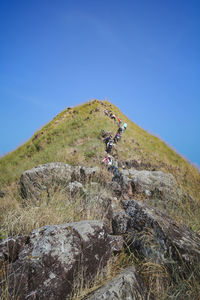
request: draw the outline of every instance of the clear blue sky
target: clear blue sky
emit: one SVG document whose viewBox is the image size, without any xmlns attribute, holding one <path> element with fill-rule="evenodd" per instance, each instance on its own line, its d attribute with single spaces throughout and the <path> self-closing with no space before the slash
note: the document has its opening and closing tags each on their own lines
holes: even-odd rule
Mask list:
<svg viewBox="0 0 200 300">
<path fill-rule="evenodd" d="M 193 163 L 200 165 L 200 141 L 199 137 L 200 127 L 200 0 L 194 0 L 56 0 L 0 0 L 0 156 L 13 150 L 32 136 L 34 132 L 49 121 L 66 107 L 76 105 L 94 98 L 107 99 L 116 105 L 133 121 L 145 129 L 160 137 Z"/>
</svg>

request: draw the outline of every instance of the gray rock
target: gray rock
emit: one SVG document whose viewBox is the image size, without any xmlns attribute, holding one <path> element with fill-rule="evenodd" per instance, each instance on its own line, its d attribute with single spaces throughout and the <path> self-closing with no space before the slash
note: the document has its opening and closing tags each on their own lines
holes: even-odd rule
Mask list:
<svg viewBox="0 0 200 300">
<path fill-rule="evenodd" d="M 0 265 L 6 262 L 14 262 L 18 257 L 18 255 L 21 250 L 24 246 L 26 242 L 28 237 L 26 236 L 20 236 L 18 237 L 10 237 L 0 242 Z"/>
<path fill-rule="evenodd" d="M 148 299 L 152 299 L 150 295 L 148 295 L 144 287 L 144 285 L 139 278 L 139 277 L 134 267 L 128 267 L 113 279 L 107 283 L 87 297 L 86 296 L 85 300 L 131 300 L 142 299 L 146 300 Z"/>
<path fill-rule="evenodd" d="M 122 191 L 122 195 L 125 200 L 129 200 L 125 196 L 127 195 L 130 199 L 139 195 L 143 195 L 147 199 L 151 200 L 154 206 L 160 205 L 164 209 L 172 208 L 175 209 L 179 207 L 179 203 L 184 201 L 185 198 L 189 199 L 178 186 L 176 181 L 172 174 L 164 173 L 160 171 L 150 171 L 142 170 L 144 171 L 139 171 L 132 169 L 127 170 L 122 170 L 119 182 L 121 186 Z"/>
<path fill-rule="evenodd" d="M 25 171 L 21 176 L 20 180 L 21 192 L 23 199 L 29 199 L 37 203 L 41 199 L 43 195 L 49 196 L 57 190 L 60 186 L 66 190 L 68 185 L 70 181 L 77 181 L 81 183 L 84 183 L 90 180 L 95 178 L 95 177 L 99 171 L 99 167 L 88 168 L 79 166 L 77 167 L 73 167 L 66 164 L 57 162 L 58 163 L 51 163 L 38 166 L 30 170 Z"/>
<path fill-rule="evenodd" d="M 122 251 L 124 247 L 124 240 L 122 236 L 111 235 L 109 236 L 111 240 L 112 249 L 113 253 L 117 253 Z"/>
<path fill-rule="evenodd" d="M 19 253 L 17 259 L 13 264 L 8 266 L 7 273 L 9 277 L 9 294 L 12 299 L 45 299 L 54 300 L 67 299 L 72 290 L 73 284 L 81 274 L 84 283 L 94 277 L 99 270 L 105 266 L 112 254 L 113 248 L 113 239 L 108 235 L 102 221 L 82 221 L 60 225 L 45 226 L 37 230 L 33 231 L 30 235 L 27 243 Z M 17 289 L 14 287 L 17 281 Z M 0 283 L 3 285 L 3 281 Z"/>
<path fill-rule="evenodd" d="M 40 200 L 43 194 L 47 194 L 48 195 L 58 187 L 58 185 L 66 186 L 71 179 L 72 167 L 66 164 L 62 163 L 50 163 L 48 164 L 41 165 L 29 170 L 25 171 L 21 176 L 20 180 L 21 192 L 23 198 L 27 198 L 36 201 Z"/>
<path fill-rule="evenodd" d="M 178 225 L 167 215 L 154 209 L 150 208 L 143 203 L 135 200 L 122 201 L 126 214 L 132 219 L 128 222 L 127 233 L 129 233 L 128 242 L 132 251 L 147 259 L 149 259 L 156 263 L 168 264 L 177 262 L 180 264 L 186 263 L 193 264 L 200 262 L 200 236 L 184 226 Z"/>
<path fill-rule="evenodd" d="M 86 192 L 86 190 L 80 182 L 74 181 L 75 182 L 70 182 L 67 187 L 67 188 L 69 191 L 71 197 L 73 197 L 78 193 L 82 195 L 84 195 Z"/>
<path fill-rule="evenodd" d="M 147 196 L 150 197 L 156 197 L 163 198 L 168 201 L 170 197 L 171 201 L 177 198 L 177 190 L 178 188 L 175 179 L 172 174 L 162 173 L 164 172 L 158 171 L 143 171 L 129 170 L 129 177 L 131 178 L 132 182 L 133 192 L 138 193 L 142 193 Z"/>
<path fill-rule="evenodd" d="M 130 218 L 124 211 L 125 210 L 121 210 L 113 213 L 112 224 L 113 234 L 118 235 L 127 233 L 128 222 Z"/>
</svg>

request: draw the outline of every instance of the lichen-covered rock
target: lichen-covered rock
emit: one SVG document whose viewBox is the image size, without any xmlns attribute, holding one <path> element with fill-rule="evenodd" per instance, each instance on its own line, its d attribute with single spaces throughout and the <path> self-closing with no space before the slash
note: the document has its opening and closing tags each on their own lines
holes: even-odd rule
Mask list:
<svg viewBox="0 0 200 300">
<path fill-rule="evenodd" d="M 84 195 L 86 192 L 86 190 L 80 182 L 74 181 L 75 182 L 70 182 L 67 187 L 67 188 L 69 191 L 71 197 L 73 197 L 77 194 L 79 193 L 80 195 Z"/>
<path fill-rule="evenodd" d="M 56 189 L 59 185 L 66 186 L 71 179 L 72 167 L 66 164 L 57 162 L 59 163 L 51 163 L 38 166 L 30 170 L 25 171 L 21 176 L 20 180 L 21 192 L 23 198 L 27 198 L 32 200 L 37 201 L 41 198 L 43 194 L 47 194 L 47 195 L 51 194 L 51 191 Z"/>
<path fill-rule="evenodd" d="M 113 239 L 108 235 L 104 224 L 100 221 L 81 221 L 67 224 L 46 226 L 32 232 L 29 237 L 28 241 L 18 254 L 16 261 L 8 266 L 7 273 L 9 277 L 9 293 L 12 299 L 50 299 L 54 300 L 67 299 L 72 289 L 74 282 L 81 274 L 83 281 L 91 280 L 100 269 L 106 265 L 112 254 L 113 248 Z"/>
<path fill-rule="evenodd" d="M 111 242 L 112 248 L 113 253 L 117 253 L 122 251 L 124 247 L 124 241 L 123 237 L 119 235 L 120 236 L 114 235 L 110 235 Z"/>
<path fill-rule="evenodd" d="M 14 262 L 18 257 L 18 255 L 21 250 L 24 246 L 26 242 L 28 237 L 26 236 L 21 236 L 17 237 L 10 237 L 0 242 L 0 265 L 4 263 L 5 262 Z"/>
<path fill-rule="evenodd" d="M 30 170 L 25 171 L 21 176 L 20 180 L 21 192 L 23 199 L 29 199 L 35 202 L 41 199 L 43 195 L 49 196 L 53 193 L 60 187 L 61 187 L 67 190 L 67 185 L 72 181 L 77 181 L 81 183 L 85 183 L 95 177 L 99 171 L 98 167 L 88 168 L 79 166 L 77 167 L 73 167 L 63 163 L 58 162 L 56 163 L 50 163 L 38 166 Z"/>
<path fill-rule="evenodd" d="M 83 183 L 85 183 L 90 180 L 98 177 L 100 173 L 100 171 L 98 167 L 87 167 L 77 166 L 73 168 L 72 177 L 72 181 L 77 181 Z"/>
<path fill-rule="evenodd" d="M 128 222 L 130 218 L 124 211 L 125 210 L 119 210 L 121 211 L 114 212 L 113 215 L 112 220 L 112 224 L 113 234 L 117 235 L 124 234 L 128 231 L 127 230 Z"/>
<path fill-rule="evenodd" d="M 143 203 L 135 200 L 131 200 L 129 201 L 123 201 L 123 206 L 126 213 L 131 219 L 129 221 L 127 225 L 126 233 L 129 233 L 128 242 L 132 251 L 147 259 L 149 259 L 156 263 L 170 264 L 176 262 L 180 264 L 185 263 L 194 264 L 200 262 L 200 236 L 186 227 L 181 225 L 177 225 L 170 217 L 163 213 L 150 208 Z"/>
<path fill-rule="evenodd" d="M 92 294 L 85 298 L 85 300 L 131 300 L 142 299 L 147 300 L 147 299 L 151 300 L 152 298 L 147 292 L 144 286 L 144 283 L 142 283 L 134 267 L 132 266 L 133 267 L 129 267 L 124 270 L 118 275 L 113 279 L 94 292 Z"/>
<path fill-rule="evenodd" d="M 163 199 L 167 201 L 172 201 L 176 200 L 179 195 L 179 190 L 175 179 L 172 174 L 163 173 L 162 171 L 145 171 L 147 170 L 140 171 L 129 169 L 131 170 L 126 170 L 128 173 L 124 174 L 130 179 L 131 179 L 131 183 L 133 195 L 135 194 L 139 194 L 141 193 L 147 197 L 152 198 L 159 198 Z M 125 171 L 122 171 L 122 175 L 123 173 Z"/>
</svg>

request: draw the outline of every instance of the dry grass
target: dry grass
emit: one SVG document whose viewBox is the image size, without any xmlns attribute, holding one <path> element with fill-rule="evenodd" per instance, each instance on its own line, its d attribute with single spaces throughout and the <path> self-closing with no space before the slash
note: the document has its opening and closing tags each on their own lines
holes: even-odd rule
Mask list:
<svg viewBox="0 0 200 300">
<path fill-rule="evenodd" d="M 72 196 L 63 188 L 58 189 L 50 198 L 44 195 L 37 204 L 27 201 L 24 205 L 24 202 L 17 193 L 16 188 L 0 202 L 2 212 L 0 221 L 2 238 L 9 236 L 29 234 L 33 230 L 41 227 L 45 225 L 66 223 L 75 221 L 97 219 L 103 220 L 107 213 L 106 203 L 102 200 L 110 196 L 101 183 L 92 184 L 90 182 L 87 186 L 87 192 L 85 193 L 79 192 Z"/>
</svg>

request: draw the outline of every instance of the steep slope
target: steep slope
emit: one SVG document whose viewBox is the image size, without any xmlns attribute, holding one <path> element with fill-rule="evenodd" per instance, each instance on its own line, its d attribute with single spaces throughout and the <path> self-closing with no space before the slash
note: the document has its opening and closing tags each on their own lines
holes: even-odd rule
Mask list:
<svg viewBox="0 0 200 300">
<path fill-rule="evenodd" d="M 94 100 L 83 105 L 66 109 L 40 130 L 26 143 L 0 160 L 1 183 L 0 190 L 0 250 L 1 282 L 0 293 L 2 299 L 8 299 L 8 292 L 16 298 L 21 294 L 22 298 L 29 295 L 43 295 L 43 299 L 60 299 L 73 288 L 72 299 L 80 299 L 104 283 L 105 269 L 98 284 L 98 278 L 88 282 L 89 291 L 84 282 L 98 274 L 101 260 L 99 256 L 106 256 L 105 265 L 109 259 L 111 271 L 107 278 L 112 278 L 125 267 L 134 265 L 136 270 L 122 272 L 101 289 L 102 295 L 92 294 L 91 299 L 102 299 L 109 288 L 111 293 L 116 294 L 116 285 L 124 282 L 125 275 L 130 288 L 118 289 L 118 299 L 136 299 L 123 296 L 135 293 L 142 299 L 150 298 L 151 294 L 157 299 L 173 299 L 178 297 L 182 300 L 187 292 L 188 299 L 198 299 L 200 288 L 199 282 L 200 274 L 199 265 L 200 245 L 199 203 L 200 199 L 200 175 L 198 170 L 159 139 L 149 134 L 132 122 L 120 112 L 118 108 L 106 101 Z M 101 163 L 106 154 L 102 131 L 115 134 L 119 127 L 118 122 L 110 117 L 110 111 L 129 125 L 122 133 L 120 141 L 113 146 L 111 154 L 119 164 L 119 171 L 117 175 Z M 62 257 L 69 254 L 74 264 L 72 277 L 70 269 L 66 269 L 65 263 L 70 261 Z M 93 224 L 97 233 L 97 239 L 95 243 L 91 233 Z M 15 290 L 15 282 L 24 276 L 19 289 Z M 101 251 L 101 253 L 88 253 L 88 248 Z M 95 259 L 90 269 L 88 255 Z M 105 253 L 100 250 L 105 250 L 107 246 L 111 247 Z M 62 278 L 67 278 L 68 286 Z M 91 237 L 91 244 L 87 238 Z M 143 287 L 147 284 L 147 290 Z M 72 256 L 77 253 L 78 257 Z M 35 270 L 37 275 L 35 280 Z"/>
<path fill-rule="evenodd" d="M 43 163 L 60 161 L 75 165 L 81 164 L 86 165 L 99 165 L 105 154 L 105 147 L 102 142 L 101 132 L 102 128 L 115 134 L 117 129 L 116 125 L 104 112 L 105 109 L 110 110 L 128 124 L 128 128 L 117 148 L 118 161 L 129 161 L 134 160 L 139 169 L 154 169 L 172 173 L 178 182 L 188 192 L 198 200 L 200 196 L 200 176 L 198 170 L 158 138 L 148 133 L 132 122 L 125 116 L 120 111 L 117 107 L 106 101 L 101 101 L 95 100 L 73 108 L 67 108 L 53 119 L 53 120 L 37 132 L 34 135 L 27 143 L 0 159 L 0 187 L 2 188 L 9 183 L 19 179 L 19 177 L 23 171 L 30 168 Z"/>
</svg>

